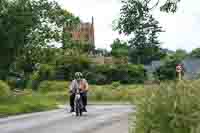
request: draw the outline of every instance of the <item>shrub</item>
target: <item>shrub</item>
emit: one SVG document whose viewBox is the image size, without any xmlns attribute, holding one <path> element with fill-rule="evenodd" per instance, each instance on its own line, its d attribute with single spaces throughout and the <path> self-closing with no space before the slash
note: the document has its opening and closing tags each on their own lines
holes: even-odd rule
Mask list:
<svg viewBox="0 0 200 133">
<path fill-rule="evenodd" d="M 33 88 L 31 89 L 36 90 L 38 87 L 40 83 L 41 82 L 45 80 L 53 80 L 55 77 L 55 70 L 54 66 L 53 66 L 46 64 L 41 64 L 38 71 L 33 72 L 33 73 L 30 77 L 30 79 L 26 87 L 29 88 Z"/>
<path fill-rule="evenodd" d="M 89 83 L 98 85 L 102 85 L 110 83 L 109 79 L 107 79 L 106 75 L 100 74 L 102 73 L 99 73 L 90 75 L 91 77 L 89 79 Z"/>
<path fill-rule="evenodd" d="M 160 66 L 154 73 L 154 76 L 157 78 L 155 79 L 162 80 L 172 80 L 176 79 L 177 75 L 176 70 L 176 65 L 181 63 L 181 60 L 180 59 L 173 56 L 171 57 L 170 57 L 165 60 L 164 61 L 164 65 Z M 184 75 L 184 69 L 183 67 L 182 75 Z"/>
<path fill-rule="evenodd" d="M 67 90 L 69 86 L 68 82 L 62 81 L 43 81 L 39 86 L 38 90 L 40 90 L 38 91 L 44 93 L 55 92 L 60 92 L 67 91 Z"/>
<path fill-rule="evenodd" d="M 55 71 L 53 66 L 47 64 L 43 64 L 41 65 L 40 66 L 40 67 L 38 71 L 38 75 L 41 81 L 42 80 L 49 80 L 53 79 L 55 75 Z"/>
<path fill-rule="evenodd" d="M 151 132 L 160 133 L 200 133 L 200 93 L 199 89 L 200 89 L 199 85 L 200 81 L 184 81 L 179 83 L 173 83 L 169 84 L 164 83 L 159 86 L 150 89 L 150 88 L 145 91 L 145 95 L 143 99 L 141 99 L 137 106 L 136 117 L 135 125 L 131 133 L 147 133 Z"/>
<path fill-rule="evenodd" d="M 42 80 L 41 80 L 38 72 L 34 72 L 30 77 L 30 79 L 27 85 L 27 88 L 32 88 L 30 89 L 36 90 L 37 89 L 39 85 Z"/>
<path fill-rule="evenodd" d="M 106 76 L 102 74 L 96 74 L 95 78 L 94 79 L 97 85 L 103 85 L 108 83 L 108 80 Z"/>
<path fill-rule="evenodd" d="M 11 92 L 10 89 L 10 88 L 7 83 L 4 82 L 0 80 L 0 97 L 4 97 L 9 96 Z"/>
<path fill-rule="evenodd" d="M 115 89 L 119 87 L 120 85 L 120 83 L 118 82 L 113 82 L 112 85 L 112 89 Z"/>
<path fill-rule="evenodd" d="M 25 80 L 21 78 L 16 78 L 10 77 L 6 79 L 6 81 L 10 87 L 11 91 L 12 90 L 17 88 L 18 89 L 24 89 L 25 85 Z"/>
<path fill-rule="evenodd" d="M 94 69 L 90 70 L 92 72 L 87 72 L 87 77 L 86 77 L 90 83 L 95 84 L 101 84 L 99 85 L 105 84 L 109 84 L 113 82 L 119 82 L 124 84 L 139 83 L 143 83 L 146 78 L 145 70 L 143 66 L 141 65 L 129 65 L 125 64 L 127 65 L 95 65 L 97 66 L 92 68 Z"/>
<path fill-rule="evenodd" d="M 64 56 L 58 61 L 57 66 L 58 64 L 57 73 L 64 73 L 64 76 L 65 80 L 72 80 L 75 72 L 79 71 L 83 72 L 85 70 L 89 70 L 90 68 L 91 60 L 89 59 L 85 56 L 81 55 L 82 56 Z"/>
</svg>

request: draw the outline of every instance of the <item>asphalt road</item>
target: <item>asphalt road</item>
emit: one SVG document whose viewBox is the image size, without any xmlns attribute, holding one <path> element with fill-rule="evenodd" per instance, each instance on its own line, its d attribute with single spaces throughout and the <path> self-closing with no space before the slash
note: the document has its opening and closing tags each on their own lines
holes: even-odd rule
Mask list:
<svg viewBox="0 0 200 133">
<path fill-rule="evenodd" d="M 112 132 L 119 133 L 128 133 L 128 114 L 135 110 L 130 106 L 128 105 L 100 105 L 96 106 L 88 106 L 88 112 L 84 113 L 82 117 L 77 117 L 73 114 L 69 113 L 69 107 L 57 110 L 45 112 L 29 114 L 17 116 L 6 118 L 0 119 L 0 133 L 108 133 Z"/>
</svg>

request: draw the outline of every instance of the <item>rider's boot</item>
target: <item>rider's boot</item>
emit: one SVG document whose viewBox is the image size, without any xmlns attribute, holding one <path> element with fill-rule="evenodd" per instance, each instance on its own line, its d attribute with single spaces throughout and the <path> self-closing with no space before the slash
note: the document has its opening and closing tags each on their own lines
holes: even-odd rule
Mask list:
<svg viewBox="0 0 200 133">
<path fill-rule="evenodd" d="M 70 113 L 75 112 L 73 107 L 72 109 L 71 107 Z"/>
<path fill-rule="evenodd" d="M 83 109 L 83 112 L 87 112 L 87 110 L 85 106 Z"/>
</svg>

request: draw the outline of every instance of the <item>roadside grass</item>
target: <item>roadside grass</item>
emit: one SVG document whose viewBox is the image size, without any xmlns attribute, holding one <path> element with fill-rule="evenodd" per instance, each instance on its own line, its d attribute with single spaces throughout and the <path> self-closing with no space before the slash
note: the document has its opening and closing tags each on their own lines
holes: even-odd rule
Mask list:
<svg viewBox="0 0 200 133">
<path fill-rule="evenodd" d="M 200 85 L 200 79 L 195 81 L 187 81 L 160 83 L 162 84 L 154 86 L 150 86 L 145 87 L 144 95 L 133 102 L 136 107 L 136 112 L 131 115 L 130 133 L 151 133 L 149 132 L 156 133 L 199 133 L 200 131 L 200 88 L 199 83 Z"/>
<path fill-rule="evenodd" d="M 88 97 L 89 99 L 89 101 L 107 102 L 129 102 L 133 100 L 136 96 L 139 91 L 139 90 L 143 89 L 143 85 L 120 85 L 117 87 L 116 88 L 111 85 L 99 86 L 93 85 L 95 86 L 91 86 L 91 89 Z"/>
<path fill-rule="evenodd" d="M 117 87 L 116 88 L 111 85 L 101 85 L 103 86 L 95 85 L 91 85 L 88 94 L 88 102 L 91 103 L 130 103 L 130 101 L 134 101 L 136 100 L 143 95 L 144 87 L 144 85 L 120 85 Z M 59 104 L 66 104 L 67 101 L 68 103 L 69 98 L 69 94 L 67 90 L 63 91 L 56 91 L 56 88 L 55 91 L 51 91 L 43 93 L 44 96 L 54 100 Z"/>
<path fill-rule="evenodd" d="M 36 93 L 27 95 L 22 95 L 14 96 L 14 95 L 7 97 L 0 97 L 0 117 L 5 117 L 7 116 L 21 114 L 26 113 L 37 112 L 49 110 L 54 109 L 58 108 L 57 107 L 56 101 L 52 99 L 49 99 L 49 98 Z"/>
</svg>

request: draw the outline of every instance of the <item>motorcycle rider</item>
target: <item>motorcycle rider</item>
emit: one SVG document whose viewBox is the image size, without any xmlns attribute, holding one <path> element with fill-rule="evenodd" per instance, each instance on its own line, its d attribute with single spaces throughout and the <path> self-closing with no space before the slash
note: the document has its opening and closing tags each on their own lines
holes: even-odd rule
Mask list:
<svg viewBox="0 0 200 133">
<path fill-rule="evenodd" d="M 86 108 L 87 102 L 87 96 L 88 88 L 88 84 L 87 80 L 83 78 L 83 76 L 81 72 L 76 72 L 75 75 L 74 79 L 71 83 L 69 88 L 70 90 L 70 104 L 71 108 L 70 112 L 74 112 L 74 101 L 75 97 L 76 89 L 80 89 L 80 93 L 82 100 L 84 108 L 83 109 L 84 112 L 87 112 Z"/>
</svg>

